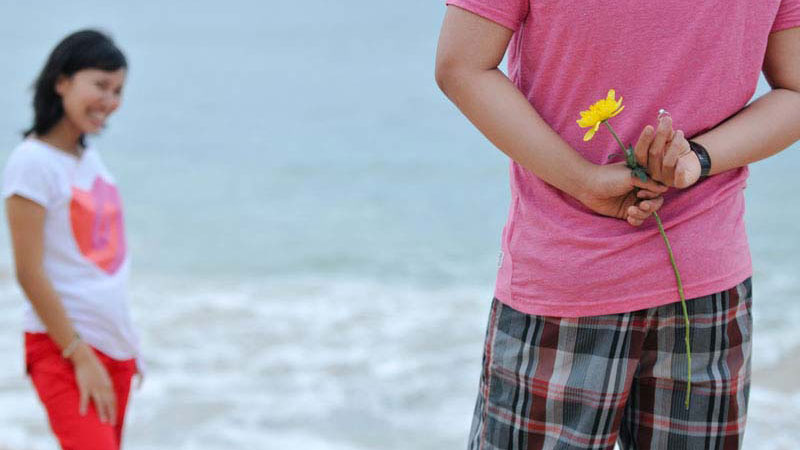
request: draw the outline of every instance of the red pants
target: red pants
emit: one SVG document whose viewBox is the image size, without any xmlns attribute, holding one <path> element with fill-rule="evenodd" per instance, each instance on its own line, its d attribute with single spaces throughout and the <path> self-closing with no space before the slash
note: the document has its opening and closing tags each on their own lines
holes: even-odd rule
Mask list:
<svg viewBox="0 0 800 450">
<path fill-rule="evenodd" d="M 47 412 L 51 427 L 63 450 L 118 450 L 121 446 L 122 431 L 132 376 L 136 373 L 136 364 L 134 359 L 123 361 L 115 360 L 95 349 L 95 353 L 108 371 L 113 383 L 118 406 L 116 426 L 101 422 L 92 402 L 85 416 L 79 415 L 79 392 L 72 364 L 61 356 L 61 351 L 48 335 L 43 333 L 25 333 L 26 366 L 34 386 Z"/>
</svg>

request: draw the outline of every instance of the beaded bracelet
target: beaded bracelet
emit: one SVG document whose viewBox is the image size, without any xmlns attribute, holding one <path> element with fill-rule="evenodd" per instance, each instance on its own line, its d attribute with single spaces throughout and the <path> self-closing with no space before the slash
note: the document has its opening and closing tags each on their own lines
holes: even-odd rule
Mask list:
<svg viewBox="0 0 800 450">
<path fill-rule="evenodd" d="M 81 338 L 77 331 L 74 335 L 72 340 L 68 346 L 64 348 L 61 354 L 64 359 L 69 359 L 76 350 L 82 339 Z"/>
</svg>

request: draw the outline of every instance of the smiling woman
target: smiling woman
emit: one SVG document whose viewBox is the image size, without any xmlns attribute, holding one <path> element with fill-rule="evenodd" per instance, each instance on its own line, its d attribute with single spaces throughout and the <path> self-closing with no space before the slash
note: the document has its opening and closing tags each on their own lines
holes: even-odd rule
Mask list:
<svg viewBox="0 0 800 450">
<path fill-rule="evenodd" d="M 34 135 L 72 153 L 80 152 L 79 147 L 85 147 L 84 135 L 98 132 L 103 128 L 106 118 L 119 107 L 127 69 L 127 59 L 106 35 L 93 30 L 83 30 L 68 36 L 54 49 L 36 81 L 33 105 L 35 117 L 33 126 L 26 132 L 26 136 Z"/>
<path fill-rule="evenodd" d="M 119 106 L 122 87 L 125 77 L 125 69 L 121 68 L 114 71 L 109 71 L 97 69 L 87 69 L 79 71 L 70 77 L 62 76 L 56 84 L 56 92 L 61 96 L 65 111 L 65 119 L 62 123 L 71 126 L 74 130 L 89 133 L 95 133 L 100 131 L 104 125 L 107 117 Z"/>
<path fill-rule="evenodd" d="M 126 59 L 110 38 L 97 31 L 85 30 L 70 34 L 53 50 L 35 84 L 33 125 L 25 134 L 26 139 L 12 152 L 4 171 L 2 193 L 5 199 L 18 281 L 29 301 L 24 323 L 26 367 L 35 388 L 47 411 L 52 429 L 64 449 L 88 448 L 114 450 L 120 447 L 122 427 L 132 377 L 137 371 L 138 341 L 128 313 L 127 294 L 128 261 L 120 199 L 112 177 L 93 148 L 88 146 L 84 136 L 102 131 L 108 117 L 120 106 L 127 65 Z"/>
</svg>

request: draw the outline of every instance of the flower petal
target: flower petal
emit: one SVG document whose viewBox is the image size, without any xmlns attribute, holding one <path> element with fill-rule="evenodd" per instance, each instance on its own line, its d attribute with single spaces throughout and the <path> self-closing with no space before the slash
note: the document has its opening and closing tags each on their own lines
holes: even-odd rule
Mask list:
<svg viewBox="0 0 800 450">
<path fill-rule="evenodd" d="M 576 121 L 579 126 L 583 128 L 591 127 L 584 137 L 584 141 L 590 140 L 598 130 L 600 125 L 607 120 L 619 114 L 625 108 L 622 104 L 622 97 L 616 100 L 616 90 L 610 89 L 607 94 L 606 98 L 600 99 L 590 106 L 588 110 L 580 111 L 580 119 Z"/>
</svg>

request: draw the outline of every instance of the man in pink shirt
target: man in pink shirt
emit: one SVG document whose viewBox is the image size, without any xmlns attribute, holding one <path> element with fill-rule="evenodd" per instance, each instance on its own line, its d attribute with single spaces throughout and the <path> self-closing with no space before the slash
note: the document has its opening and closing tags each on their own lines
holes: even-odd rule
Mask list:
<svg viewBox="0 0 800 450">
<path fill-rule="evenodd" d="M 521 0 L 450 0 L 439 43 L 436 72 L 438 85 L 484 135 L 511 159 L 511 207 L 502 240 L 502 258 L 488 327 L 483 370 L 470 440 L 470 449 L 612 449 L 618 440 L 623 449 L 740 449 L 750 380 L 752 270 L 743 217 L 748 164 L 778 153 L 800 138 L 800 0 L 738 0 L 691 2 L 685 0 L 593 2 Z M 651 177 L 646 183 L 632 177 L 624 165 L 606 163 L 620 149 L 611 134 L 601 129 L 591 141 L 583 142 L 585 130 L 575 124 L 581 112 L 611 89 L 625 98 L 625 111 L 611 121 L 624 144 L 634 144 L 638 160 Z M 647 218 L 657 209 L 663 221 L 683 280 L 690 321 L 693 381 L 690 407 L 686 410 L 687 352 L 676 280 L 654 220 Z M 762 69 L 773 89 L 750 105 Z M 508 48 L 508 77 L 497 68 Z M 671 114 L 655 121 L 662 107 Z"/>
</svg>

